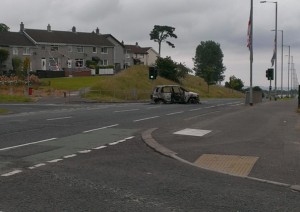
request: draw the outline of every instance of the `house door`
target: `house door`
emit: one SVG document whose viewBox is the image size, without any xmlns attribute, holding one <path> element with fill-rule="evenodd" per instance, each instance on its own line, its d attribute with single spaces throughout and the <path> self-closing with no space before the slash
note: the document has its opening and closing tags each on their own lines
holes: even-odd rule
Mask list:
<svg viewBox="0 0 300 212">
<path fill-rule="evenodd" d="M 47 59 L 43 58 L 41 60 L 41 68 L 42 70 L 46 70 L 46 60 Z"/>
<path fill-rule="evenodd" d="M 68 59 L 67 64 L 68 68 L 72 68 L 72 60 Z"/>
</svg>

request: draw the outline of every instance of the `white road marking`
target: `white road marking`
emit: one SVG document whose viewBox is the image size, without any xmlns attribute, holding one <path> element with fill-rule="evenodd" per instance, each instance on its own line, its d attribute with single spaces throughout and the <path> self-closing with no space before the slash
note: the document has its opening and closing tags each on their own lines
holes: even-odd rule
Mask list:
<svg viewBox="0 0 300 212">
<path fill-rule="evenodd" d="M 174 134 L 183 135 L 195 136 L 199 136 L 201 137 L 211 132 L 211 130 L 207 130 L 195 129 L 186 128 L 186 129 L 175 132 Z"/>
<path fill-rule="evenodd" d="M 76 154 L 70 154 L 72 155 L 67 155 L 62 158 L 66 158 L 65 159 L 71 158 L 77 156 Z"/>
<path fill-rule="evenodd" d="M 8 177 L 22 172 L 22 170 L 14 170 L 14 171 L 6 173 L 1 175 L 3 177 Z"/>
<path fill-rule="evenodd" d="M 33 166 L 27 168 L 32 169 L 33 169 L 47 165 L 44 163 L 39 163 L 41 164 L 37 164 Z"/>
<path fill-rule="evenodd" d="M 166 115 L 168 116 L 180 114 L 184 113 L 184 111 L 178 111 L 180 112 L 175 112 L 167 114 Z"/>
<path fill-rule="evenodd" d="M 133 136 L 129 137 L 124 139 L 127 140 L 129 140 L 135 137 Z"/>
<path fill-rule="evenodd" d="M 128 110 L 124 110 L 114 111 L 115 113 L 119 113 L 126 112 L 137 111 L 141 109 L 130 109 Z"/>
<path fill-rule="evenodd" d="M 196 111 L 204 109 L 202 108 L 198 108 L 189 110 L 190 111 Z"/>
<path fill-rule="evenodd" d="M 162 106 L 155 106 L 146 108 L 147 109 L 155 109 L 160 107 Z"/>
<path fill-rule="evenodd" d="M 85 154 L 91 152 L 91 150 L 81 150 L 83 151 L 78 151 L 78 153 Z"/>
<path fill-rule="evenodd" d="M 61 120 L 66 119 L 70 119 L 73 117 L 60 117 L 56 118 L 46 119 L 48 121 Z"/>
<path fill-rule="evenodd" d="M 114 127 L 119 125 L 120 124 L 116 124 L 112 125 L 99 128 L 88 130 L 83 132 L 83 133 L 87 133 L 99 130 L 110 128 Z"/>
<path fill-rule="evenodd" d="M 49 163 L 56 163 L 63 160 L 64 159 L 53 159 L 55 160 L 46 161 Z"/>
<path fill-rule="evenodd" d="M 58 138 L 49 138 L 51 139 L 47 139 L 35 142 L 28 143 L 14 146 L 4 148 L 0 149 L 0 151 L 4 151 L 6 150 L 13 149 L 17 148 L 31 145 L 39 143 L 41 143 L 49 141 L 55 140 Z"/>
<path fill-rule="evenodd" d="M 108 147 L 106 146 L 101 146 L 93 148 L 95 150 L 97 150 L 102 149 Z"/>
<path fill-rule="evenodd" d="M 158 118 L 161 116 L 152 116 L 154 117 L 149 117 L 141 119 L 135 120 L 132 122 L 138 122 L 147 120 L 152 119 Z"/>
</svg>

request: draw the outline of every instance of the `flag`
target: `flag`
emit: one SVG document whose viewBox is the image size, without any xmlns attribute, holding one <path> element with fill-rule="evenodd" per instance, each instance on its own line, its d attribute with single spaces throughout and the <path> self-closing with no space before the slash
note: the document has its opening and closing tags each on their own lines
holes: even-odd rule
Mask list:
<svg viewBox="0 0 300 212">
<path fill-rule="evenodd" d="M 249 49 L 250 51 L 252 44 L 252 17 L 251 19 L 252 15 L 252 7 L 251 7 L 249 20 L 248 23 L 247 39 L 247 46 Z"/>
<path fill-rule="evenodd" d="M 276 47 L 276 41 L 274 38 L 274 44 L 273 55 L 271 59 L 271 65 L 273 68 L 274 64 L 276 57 L 276 49 L 275 51 Z"/>
</svg>

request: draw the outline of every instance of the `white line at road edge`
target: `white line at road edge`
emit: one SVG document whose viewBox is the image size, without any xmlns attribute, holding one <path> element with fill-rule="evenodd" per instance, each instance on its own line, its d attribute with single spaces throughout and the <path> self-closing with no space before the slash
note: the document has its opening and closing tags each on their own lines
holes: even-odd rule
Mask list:
<svg viewBox="0 0 300 212">
<path fill-rule="evenodd" d="M 87 133 L 95 131 L 104 129 L 109 128 L 111 128 L 120 125 L 118 124 L 114 124 L 116 125 L 112 125 L 103 127 L 90 130 L 85 131 L 82 133 Z"/>
<path fill-rule="evenodd" d="M 9 149 L 13 149 L 25 146 L 28 146 L 34 144 L 41 143 L 49 141 L 55 140 L 58 138 L 49 138 L 51 139 L 47 139 L 35 142 L 28 143 L 20 145 L 8 147 L 0 149 L 0 151 L 9 150 Z"/>
<path fill-rule="evenodd" d="M 184 113 L 184 111 L 178 111 L 180 112 L 175 112 L 167 114 L 166 115 L 168 116 L 180 114 Z"/>
<path fill-rule="evenodd" d="M 138 122 L 151 119 L 159 118 L 159 116 L 154 116 L 152 117 L 144 118 L 142 119 L 134 120 L 134 122 Z"/>
</svg>

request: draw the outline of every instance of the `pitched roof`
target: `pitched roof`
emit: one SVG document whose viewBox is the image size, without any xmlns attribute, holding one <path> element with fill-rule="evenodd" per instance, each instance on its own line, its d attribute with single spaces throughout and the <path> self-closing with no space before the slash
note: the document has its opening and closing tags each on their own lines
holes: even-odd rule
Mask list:
<svg viewBox="0 0 300 212">
<path fill-rule="evenodd" d="M 115 38 L 113 35 L 109 34 L 101 34 L 106 38 L 112 38 L 113 39 L 122 46 L 124 47 L 124 44 Z"/>
<path fill-rule="evenodd" d="M 68 44 L 83 45 L 100 46 L 104 46 L 109 47 L 114 45 L 102 35 L 100 34 L 92 33 L 61 31 L 50 31 L 46 30 L 28 29 L 24 29 L 24 32 L 34 40 L 35 42 L 40 43 L 62 44 Z"/>
<path fill-rule="evenodd" d="M 34 46 L 34 45 L 23 33 L 17 32 L 0 32 L 0 46 Z"/>
<path fill-rule="evenodd" d="M 137 45 L 125 45 L 126 49 L 130 50 L 131 53 L 138 54 L 148 54 L 147 50 L 148 51 L 150 47 L 141 47 Z"/>
</svg>

